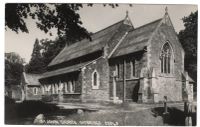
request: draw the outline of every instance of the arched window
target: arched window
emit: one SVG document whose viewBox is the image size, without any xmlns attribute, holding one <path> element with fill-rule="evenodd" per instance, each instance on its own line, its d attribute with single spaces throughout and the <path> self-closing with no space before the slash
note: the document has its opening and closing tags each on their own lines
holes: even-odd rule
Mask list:
<svg viewBox="0 0 200 127">
<path fill-rule="evenodd" d="M 99 89 L 99 75 L 97 71 L 95 70 L 92 74 L 92 89 Z"/>
<path fill-rule="evenodd" d="M 97 86 L 97 72 L 94 72 L 93 77 L 94 81 L 93 79 L 93 85 L 96 86 Z"/>
<path fill-rule="evenodd" d="M 65 87 L 65 93 L 68 93 L 68 86 L 67 82 L 63 83 L 66 85 L 64 85 Z"/>
<path fill-rule="evenodd" d="M 48 94 L 48 90 L 47 85 L 44 85 L 45 93 Z"/>
<path fill-rule="evenodd" d="M 33 91 L 34 95 L 37 95 L 38 91 L 37 88 L 33 88 Z"/>
<path fill-rule="evenodd" d="M 59 85 L 59 93 L 63 93 L 63 90 L 64 86 L 63 82 L 60 82 Z"/>
<path fill-rule="evenodd" d="M 120 76 L 120 64 L 116 64 L 115 66 L 116 70 L 117 78 L 121 77 Z"/>
<path fill-rule="evenodd" d="M 54 84 L 50 84 L 52 85 L 52 94 L 55 94 L 55 89 Z"/>
<path fill-rule="evenodd" d="M 56 82 L 54 85 L 54 94 L 58 94 L 58 86 Z"/>
<path fill-rule="evenodd" d="M 72 79 L 72 91 L 74 94 L 75 90 L 75 84 L 76 84 L 74 79 L 73 81 Z"/>
<path fill-rule="evenodd" d="M 68 92 L 70 93 L 71 92 L 70 89 L 71 91 L 70 86 L 70 81 L 68 81 L 67 86 Z"/>
<path fill-rule="evenodd" d="M 161 59 L 161 73 L 166 73 L 167 74 L 172 73 L 173 61 L 173 54 L 172 49 L 169 43 L 170 42 L 168 42 L 164 44 L 162 48 L 160 59 Z"/>
<path fill-rule="evenodd" d="M 135 73 L 135 59 L 134 59 L 130 61 L 131 69 L 131 77 L 135 77 L 136 76 Z"/>
<path fill-rule="evenodd" d="M 69 81 L 69 92 L 72 93 L 73 93 L 73 90 L 72 81 Z"/>
</svg>

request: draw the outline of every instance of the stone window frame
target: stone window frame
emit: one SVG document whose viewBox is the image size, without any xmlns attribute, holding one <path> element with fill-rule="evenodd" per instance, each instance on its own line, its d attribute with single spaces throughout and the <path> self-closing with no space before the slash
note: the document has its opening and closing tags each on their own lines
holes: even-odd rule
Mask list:
<svg viewBox="0 0 200 127">
<path fill-rule="evenodd" d="M 132 78 L 136 77 L 136 66 L 135 65 L 136 64 L 136 61 L 134 57 L 132 60 L 130 60 L 131 73 L 130 74 L 132 74 L 129 76 Z M 133 72 L 133 69 L 134 69 L 134 72 Z M 133 68 L 133 67 L 135 67 Z M 134 65 L 134 66 L 133 66 Z"/>
<path fill-rule="evenodd" d="M 100 83 L 100 76 L 97 70 L 95 69 L 92 73 L 92 89 L 99 89 Z M 98 84 L 94 85 L 94 76 L 95 72 L 97 77 L 96 78 L 96 83 Z"/>
<path fill-rule="evenodd" d="M 44 86 L 45 94 L 48 94 L 48 89 L 46 83 Z"/>
<path fill-rule="evenodd" d="M 170 75 L 174 73 L 174 51 L 172 47 L 172 46 L 169 40 L 165 41 L 165 43 L 162 46 L 160 51 L 160 72 L 161 74 Z M 166 61 L 163 61 L 167 63 L 163 63 L 162 59 L 163 60 L 162 55 L 163 55 L 163 48 L 164 48 L 164 46 L 168 44 L 171 52 L 171 54 L 170 54 L 170 63 L 168 63 L 168 59 Z M 170 66 L 170 69 L 167 68 L 167 67 Z M 166 58 L 168 58 L 168 56 L 167 57 L 165 56 Z M 167 64 L 170 64 L 167 66 Z M 166 68 L 165 68 L 165 65 L 166 65 Z M 166 72 L 165 72 L 165 69 L 166 69 Z M 162 64 L 163 64 L 163 67 Z M 168 55 L 168 54 L 167 54 Z"/>
<path fill-rule="evenodd" d="M 45 93 L 45 89 L 43 85 L 41 87 L 42 95 L 46 94 Z"/>
<path fill-rule="evenodd" d="M 68 88 L 68 82 L 66 82 L 68 81 L 64 82 L 64 90 L 65 92 L 63 93 L 69 93 Z"/>
<path fill-rule="evenodd" d="M 43 95 L 50 94 L 51 94 L 51 85 L 47 84 L 43 84 L 45 85 L 42 85 L 42 93 Z M 43 92 L 44 92 L 44 93 L 43 94 Z"/>
<path fill-rule="evenodd" d="M 64 83 L 60 81 L 58 85 L 58 87 L 59 93 L 63 93 L 64 85 Z"/>
<path fill-rule="evenodd" d="M 54 94 L 55 94 L 55 85 L 53 84 L 51 84 L 51 93 Z"/>
<path fill-rule="evenodd" d="M 68 93 L 74 93 L 75 92 L 75 88 L 73 88 L 74 86 L 72 85 L 76 85 L 72 83 L 74 83 L 74 80 L 70 80 L 69 82 L 68 80 L 68 86 L 67 84 L 68 89 Z"/>
<path fill-rule="evenodd" d="M 70 92 L 75 93 L 75 90 L 76 86 L 75 88 L 76 84 L 76 81 L 74 80 L 72 80 L 72 91 Z"/>
<path fill-rule="evenodd" d="M 120 78 L 120 63 L 116 63 L 118 64 L 115 64 L 115 68 L 117 80 L 118 79 Z"/>
<path fill-rule="evenodd" d="M 70 80 L 68 81 L 67 81 L 63 83 L 64 85 L 63 84 L 64 88 L 63 86 L 64 92 L 66 94 L 68 94 L 75 93 L 76 87 L 75 88 L 76 84 L 76 80 Z"/>
<path fill-rule="evenodd" d="M 55 89 L 54 93 L 56 94 L 59 94 L 59 84 L 57 83 L 53 84 L 55 85 L 54 89 L 55 87 L 54 91 Z"/>
<path fill-rule="evenodd" d="M 51 85 L 49 83 L 46 88 L 47 88 L 48 95 L 49 94 L 51 94 Z"/>
<path fill-rule="evenodd" d="M 35 87 L 33 89 L 33 94 L 36 95 L 38 94 L 38 89 L 39 88 Z"/>
</svg>

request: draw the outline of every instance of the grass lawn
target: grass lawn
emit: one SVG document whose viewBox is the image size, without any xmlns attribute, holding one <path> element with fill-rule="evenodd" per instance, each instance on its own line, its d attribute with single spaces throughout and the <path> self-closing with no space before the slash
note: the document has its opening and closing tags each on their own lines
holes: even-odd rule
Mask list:
<svg viewBox="0 0 200 127">
<path fill-rule="evenodd" d="M 108 125 L 115 126 L 113 125 L 140 126 L 157 126 L 170 125 L 174 126 L 179 125 L 184 125 L 185 115 L 184 117 L 183 106 L 182 104 L 172 105 L 168 107 L 169 116 L 168 114 L 166 118 L 163 114 L 164 110 L 162 105 L 151 105 L 139 104 L 107 105 L 103 105 L 109 108 L 105 109 L 97 110 L 90 111 L 85 109 L 83 113 L 77 113 L 77 109 L 59 109 L 54 105 L 49 104 L 45 104 L 41 102 L 29 101 L 31 102 L 25 102 L 18 104 L 12 102 L 6 103 L 5 108 L 5 124 L 24 124 L 28 125 L 33 124 L 35 117 L 39 114 L 44 114 L 45 118 L 44 120 L 44 124 L 75 125 Z M 196 115 L 197 114 L 193 113 L 194 120 L 196 121 Z"/>
<path fill-rule="evenodd" d="M 168 109 L 169 114 L 167 115 L 163 115 L 164 109 L 163 107 L 159 106 L 153 107 L 155 106 L 147 106 L 148 108 L 144 108 L 147 107 L 143 105 L 140 105 L 140 106 L 136 104 L 135 106 L 125 105 L 121 106 L 119 105 L 113 106 L 113 109 L 110 108 L 106 110 L 101 110 L 94 112 L 93 110 L 92 112 L 86 111 L 85 112 L 81 114 L 77 114 L 75 110 L 66 116 L 67 112 L 63 112 L 58 115 L 56 112 L 56 114 L 52 114 L 46 117 L 46 124 L 57 124 L 78 125 L 110 125 L 115 126 L 113 125 L 118 125 L 125 126 L 123 125 L 130 126 L 161 126 L 166 125 L 183 126 L 185 122 L 185 118 L 182 105 L 174 106 L 170 106 Z"/>
</svg>

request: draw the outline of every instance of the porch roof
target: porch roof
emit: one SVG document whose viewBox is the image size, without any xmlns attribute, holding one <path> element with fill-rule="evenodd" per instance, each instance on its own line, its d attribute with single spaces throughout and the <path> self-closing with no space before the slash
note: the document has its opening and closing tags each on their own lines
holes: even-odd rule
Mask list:
<svg viewBox="0 0 200 127">
<path fill-rule="evenodd" d="M 23 72 L 24 79 L 26 84 L 30 86 L 40 86 L 41 85 L 39 81 L 38 80 L 40 77 L 41 79 L 41 74 L 35 74 L 27 73 Z"/>
</svg>

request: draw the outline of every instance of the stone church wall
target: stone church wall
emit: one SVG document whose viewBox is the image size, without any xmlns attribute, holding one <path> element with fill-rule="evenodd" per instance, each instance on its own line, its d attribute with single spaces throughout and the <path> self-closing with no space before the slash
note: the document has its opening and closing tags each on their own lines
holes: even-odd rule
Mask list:
<svg viewBox="0 0 200 127">
<path fill-rule="evenodd" d="M 109 78 L 109 70 L 107 60 L 103 58 L 101 58 L 91 63 L 82 69 L 82 93 L 81 98 L 83 102 L 92 102 L 109 101 L 109 82 L 108 84 Z M 95 70 L 99 75 L 99 88 L 97 89 L 93 89 L 92 84 L 92 74 Z"/>
<path fill-rule="evenodd" d="M 156 81 L 156 86 L 159 90 L 158 97 L 159 101 L 163 101 L 164 96 L 167 96 L 169 101 L 181 101 L 182 99 L 182 85 L 181 80 L 182 80 L 181 76 L 181 72 L 185 71 L 184 70 L 184 53 L 181 45 L 177 38 L 172 26 L 168 26 L 164 24 L 162 24 L 153 38 L 150 44 L 147 49 L 148 49 L 148 60 L 149 68 L 151 68 L 155 69 Z M 174 56 L 173 65 L 174 63 L 173 72 L 174 73 L 167 74 L 161 73 L 161 67 L 160 56 L 162 45 L 166 43 L 168 40 L 171 45 L 173 50 Z"/>
<path fill-rule="evenodd" d="M 126 74 L 125 72 L 126 78 L 126 101 L 132 101 L 137 102 L 138 100 L 138 94 L 140 85 L 139 84 L 140 73 L 142 68 L 146 66 L 147 62 L 146 52 L 140 52 L 142 53 L 133 54 L 126 56 L 113 59 L 115 60 L 110 61 L 110 66 L 109 64 L 110 69 L 110 73 L 109 71 L 110 77 L 110 96 L 112 99 L 113 95 L 113 78 L 112 80 L 113 71 L 117 70 L 116 69 L 115 65 L 118 64 L 120 64 L 119 74 L 120 74 L 119 78 L 116 79 L 116 95 L 121 101 L 123 98 L 123 62 L 125 58 L 126 64 Z M 131 60 L 132 60 L 135 59 L 135 76 L 131 76 Z"/>
<path fill-rule="evenodd" d="M 25 100 L 40 100 L 42 96 L 41 97 L 42 93 L 40 87 L 35 87 L 29 86 L 27 87 L 26 88 L 26 93 L 25 91 L 26 96 L 25 94 Z M 33 90 L 34 92 L 34 88 L 37 88 L 37 94 L 34 94 Z"/>
</svg>

